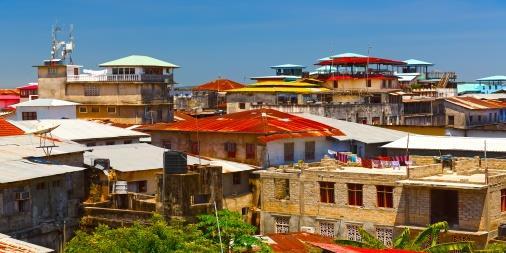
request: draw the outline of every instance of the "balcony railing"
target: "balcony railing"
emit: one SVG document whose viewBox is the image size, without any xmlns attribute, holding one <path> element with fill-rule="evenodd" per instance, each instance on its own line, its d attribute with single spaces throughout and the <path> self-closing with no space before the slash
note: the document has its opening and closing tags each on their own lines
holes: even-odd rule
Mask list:
<svg viewBox="0 0 506 253">
<path fill-rule="evenodd" d="M 164 82 L 173 83 L 173 75 L 163 75 L 141 74 L 130 74 L 126 75 L 67 75 L 67 82 Z"/>
<path fill-rule="evenodd" d="M 427 72 L 426 79 L 440 79 L 446 74 L 448 74 L 450 80 L 454 80 L 458 77 L 457 76 L 455 72 L 446 72 L 430 71 L 432 72 Z"/>
</svg>

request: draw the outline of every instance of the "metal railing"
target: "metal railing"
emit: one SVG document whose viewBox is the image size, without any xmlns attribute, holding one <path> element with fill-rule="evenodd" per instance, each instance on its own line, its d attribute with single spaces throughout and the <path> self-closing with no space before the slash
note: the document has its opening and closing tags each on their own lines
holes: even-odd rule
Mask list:
<svg viewBox="0 0 506 253">
<path fill-rule="evenodd" d="M 164 82 L 173 83 L 173 75 L 163 75 L 141 74 L 130 74 L 126 75 L 67 75 L 67 82 Z"/>
</svg>

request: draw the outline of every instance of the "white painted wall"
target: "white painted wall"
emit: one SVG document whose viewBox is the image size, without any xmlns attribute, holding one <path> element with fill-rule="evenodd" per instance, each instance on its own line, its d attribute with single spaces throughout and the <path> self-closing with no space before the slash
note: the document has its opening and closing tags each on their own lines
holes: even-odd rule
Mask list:
<svg viewBox="0 0 506 253">
<path fill-rule="evenodd" d="M 16 115 L 15 120 L 22 120 L 22 112 L 37 112 L 37 120 L 46 119 L 60 119 L 65 118 L 72 119 L 76 119 L 76 105 L 69 105 L 65 106 L 16 106 Z"/>
<path fill-rule="evenodd" d="M 327 154 L 329 149 L 336 151 L 348 151 L 345 143 L 340 144 L 329 140 L 325 137 L 305 137 L 307 138 L 284 139 L 274 141 L 267 143 L 267 150 L 269 157 L 270 166 L 274 166 L 286 164 L 284 160 L 284 143 L 294 142 L 294 161 L 295 163 L 300 160 L 305 160 L 305 142 L 310 141 L 315 141 L 315 161 L 319 161 Z M 304 161 L 307 162 L 312 162 L 310 161 Z M 292 162 L 288 162 L 291 164 Z"/>
</svg>

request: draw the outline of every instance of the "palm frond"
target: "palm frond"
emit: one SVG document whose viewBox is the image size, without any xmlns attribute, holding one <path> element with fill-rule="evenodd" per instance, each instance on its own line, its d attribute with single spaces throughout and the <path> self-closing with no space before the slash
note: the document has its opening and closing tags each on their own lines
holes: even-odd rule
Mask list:
<svg viewBox="0 0 506 253">
<path fill-rule="evenodd" d="M 410 242 L 410 232 L 409 228 L 404 228 L 404 230 L 394 239 L 393 244 L 393 248 L 400 249 L 405 249 Z"/>
<path fill-rule="evenodd" d="M 361 248 L 371 248 L 372 246 L 364 242 L 360 242 L 351 240 L 344 240 L 338 239 L 334 241 L 335 243 L 340 245 L 351 246 Z"/>
<path fill-rule="evenodd" d="M 433 246 L 437 244 L 437 240 L 438 236 L 442 229 L 445 233 L 448 229 L 448 224 L 445 220 L 441 222 L 437 222 L 430 225 L 425 229 L 419 233 L 415 239 L 414 239 L 412 244 L 418 247 L 420 247 L 430 239 L 431 240 L 430 245 Z"/>
<path fill-rule="evenodd" d="M 362 242 L 363 242 L 371 246 L 375 249 L 382 249 L 386 248 L 386 247 L 383 242 L 382 242 L 375 237 L 375 236 L 371 234 L 361 227 L 360 229 L 359 227 L 359 232 L 361 236 Z"/>
<path fill-rule="evenodd" d="M 472 249 L 472 242 L 452 242 L 450 243 L 444 243 L 435 245 L 428 248 L 424 250 L 424 252 L 437 253 L 445 253 L 453 251 L 459 251 L 462 253 L 469 253 L 473 252 Z"/>
</svg>

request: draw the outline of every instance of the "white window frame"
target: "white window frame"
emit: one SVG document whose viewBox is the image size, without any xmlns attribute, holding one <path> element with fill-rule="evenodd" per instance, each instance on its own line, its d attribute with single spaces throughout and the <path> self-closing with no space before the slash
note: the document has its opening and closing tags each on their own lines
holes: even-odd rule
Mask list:
<svg viewBox="0 0 506 253">
<path fill-rule="evenodd" d="M 87 106 L 81 106 L 77 107 L 79 108 L 79 113 L 88 113 L 88 109 Z M 83 111 L 80 109 L 84 109 L 84 111 Z"/>
<path fill-rule="evenodd" d="M 117 110 L 116 106 L 108 106 L 107 109 L 107 113 L 116 114 Z M 113 108 L 114 110 L 115 111 L 110 111 L 110 108 Z"/>
</svg>

